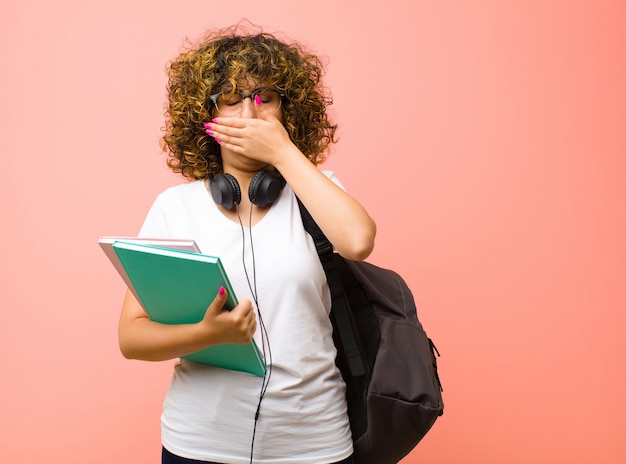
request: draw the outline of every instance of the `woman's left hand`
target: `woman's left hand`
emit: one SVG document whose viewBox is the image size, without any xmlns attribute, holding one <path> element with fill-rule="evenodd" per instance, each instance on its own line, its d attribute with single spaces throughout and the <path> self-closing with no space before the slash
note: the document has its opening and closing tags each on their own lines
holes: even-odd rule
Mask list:
<svg viewBox="0 0 626 464">
<path fill-rule="evenodd" d="M 287 152 L 287 148 L 293 145 L 286 130 L 279 119 L 261 110 L 256 102 L 255 107 L 256 117 L 219 117 L 214 119 L 209 123 L 205 124 L 207 134 L 215 138 L 222 148 L 252 159 L 271 165 L 276 165 L 280 154 Z"/>
</svg>

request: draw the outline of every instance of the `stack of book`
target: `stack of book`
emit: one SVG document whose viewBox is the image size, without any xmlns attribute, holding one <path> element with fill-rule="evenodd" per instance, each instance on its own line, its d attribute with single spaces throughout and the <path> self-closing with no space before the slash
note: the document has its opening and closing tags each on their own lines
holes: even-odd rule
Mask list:
<svg viewBox="0 0 626 464">
<path fill-rule="evenodd" d="M 228 299 L 224 307 L 229 310 L 235 307 L 238 302 L 219 257 L 201 254 L 194 240 L 158 239 L 104 236 L 99 239 L 99 244 L 118 272 L 153 321 L 168 324 L 183 324 L 196 323 L 202 320 L 207 309 L 217 294 L 222 285 L 228 293 Z M 266 365 L 256 343 L 253 339 L 249 344 L 224 344 L 216 345 L 182 357 L 188 360 L 228 369 L 245 372 L 262 377 L 266 371 Z"/>
</svg>

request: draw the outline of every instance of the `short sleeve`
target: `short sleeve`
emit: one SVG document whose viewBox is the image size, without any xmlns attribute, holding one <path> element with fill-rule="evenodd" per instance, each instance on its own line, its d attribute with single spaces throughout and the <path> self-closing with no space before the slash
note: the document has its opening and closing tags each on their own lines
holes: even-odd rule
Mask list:
<svg viewBox="0 0 626 464">
<path fill-rule="evenodd" d="M 334 171 L 328 170 L 322 170 L 323 173 L 334 183 L 339 186 L 342 190 L 346 191 L 345 187 L 343 185 L 336 176 L 335 177 Z"/>
</svg>

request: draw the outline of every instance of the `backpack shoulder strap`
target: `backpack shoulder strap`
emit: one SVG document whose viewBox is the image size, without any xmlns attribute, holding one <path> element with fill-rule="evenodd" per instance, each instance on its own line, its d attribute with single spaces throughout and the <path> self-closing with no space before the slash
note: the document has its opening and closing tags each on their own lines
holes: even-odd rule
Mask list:
<svg viewBox="0 0 626 464">
<path fill-rule="evenodd" d="M 340 277 L 334 265 L 333 249 L 331 244 L 300 200 L 297 199 L 305 230 L 310 234 L 313 239 L 330 288 L 332 303 L 332 311 L 335 321 L 336 328 L 351 375 L 357 377 L 365 374 L 365 364 L 355 330 L 355 326 L 349 302 Z"/>
</svg>

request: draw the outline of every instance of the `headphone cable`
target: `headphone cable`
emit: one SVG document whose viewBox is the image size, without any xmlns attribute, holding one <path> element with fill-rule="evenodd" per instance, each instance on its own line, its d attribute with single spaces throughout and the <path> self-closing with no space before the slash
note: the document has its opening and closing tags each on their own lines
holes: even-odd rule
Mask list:
<svg viewBox="0 0 626 464">
<path fill-rule="evenodd" d="M 266 372 L 264 375 L 256 411 L 255 414 L 250 457 L 250 463 L 253 463 L 254 445 L 257 425 L 260 412 L 261 403 L 267 390 L 272 371 L 272 356 L 268 333 L 260 309 L 258 299 L 256 272 L 256 265 L 252 235 L 252 213 L 253 205 L 251 204 L 248 224 L 249 228 L 250 244 L 252 260 L 252 285 L 245 261 L 245 229 L 239 211 L 239 205 L 236 205 L 236 211 L 242 232 L 242 262 L 247 282 L 254 302 L 257 308 L 257 312 L 259 321 L 259 327 L 261 334 L 261 344 L 266 360 Z"/>
</svg>

